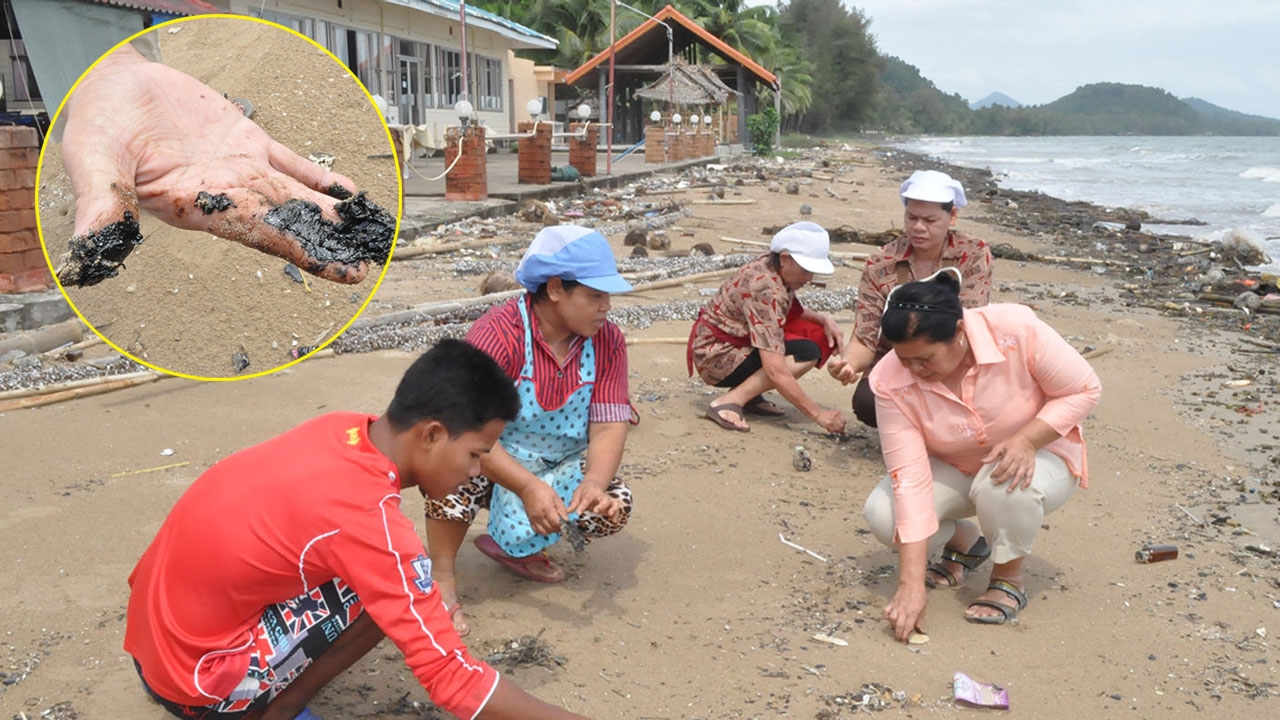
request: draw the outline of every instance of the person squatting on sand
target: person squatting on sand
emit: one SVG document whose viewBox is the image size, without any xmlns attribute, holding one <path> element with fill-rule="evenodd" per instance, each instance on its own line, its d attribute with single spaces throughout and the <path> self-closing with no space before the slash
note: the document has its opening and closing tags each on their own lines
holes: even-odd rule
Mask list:
<svg viewBox="0 0 1280 720">
<path fill-rule="evenodd" d="M 724 282 L 695 320 L 688 339 L 687 359 L 690 376 L 696 370 L 705 383 L 728 390 L 710 403 L 705 415 L 724 429 L 746 432 L 750 429 L 744 415 L 781 416 L 786 412 L 762 395 L 775 387 L 783 397 L 829 432 L 844 433 L 847 423 L 841 411 L 824 408 L 807 395 L 796 380 L 816 366 L 821 367 L 831 353 L 840 353 L 843 337 L 833 317 L 803 308 L 795 292 L 810 282 L 815 274 L 831 274 L 835 270 L 829 258 L 829 237 L 827 231 L 813 222 L 798 222 L 782 228 L 771 240 L 770 252 L 750 261 Z"/>
<path fill-rule="evenodd" d="M 955 270 L 942 270 L 934 277 L 901 285 L 890 294 L 881 322 L 883 335 L 893 348 L 870 374 L 887 474 L 866 500 L 864 514 L 876 539 L 899 550 L 899 584 L 884 613 L 899 641 L 922 629 L 926 606 L 926 587 L 956 587 L 990 555 L 995 563 L 986 590 L 964 613 L 971 622 L 998 624 L 1015 618 L 1027 603 L 1021 570 L 1045 515 L 1064 505 L 1078 486 L 1087 487 L 1086 454 L 1081 425 L 1100 399 L 1101 384 L 1090 364 L 1053 329 L 1022 304 L 998 304 L 963 310 Z M 927 566 L 927 559 L 942 547 L 942 561 Z"/>
<path fill-rule="evenodd" d="M 517 267 L 516 278 L 528 292 L 488 311 L 470 329 L 465 339 L 492 357 L 513 383 L 522 401 L 519 415 L 503 432 L 496 447 L 481 461 L 481 473 L 443 498 L 428 498 L 425 507 L 427 544 L 441 589 L 460 634 L 470 630 L 458 607 L 455 562 L 458 550 L 480 507 L 489 507 L 488 531 L 474 540 L 481 551 L 525 579 L 553 584 L 564 579 L 564 573 L 545 553 L 565 533 L 580 543 L 618 533 L 629 519 L 632 501 L 630 489 L 617 476 L 632 414 L 628 391 L 627 352 L 623 332 L 607 319 L 611 295 L 633 289 L 617 272 L 614 256 L 604 236 L 588 228 L 568 225 L 546 227 L 538 233 Z"/>
<path fill-rule="evenodd" d="M 442 497 L 479 470 L 481 461 L 519 410 L 519 399 L 503 371 L 485 354 L 461 341 L 443 340 L 408 367 L 382 417 L 345 411 L 322 415 L 268 441 L 230 455 L 204 472 L 181 496 L 131 574 L 124 648 L 133 658 L 146 690 L 167 710 L 180 718 L 261 720 L 318 719 L 306 706 L 319 690 L 389 635 L 435 705 L 461 718 L 581 718 L 536 699 L 469 654 L 454 629 L 413 522 L 400 511 L 401 489 L 415 486 L 430 498 Z"/>
<path fill-rule="evenodd" d="M 992 255 L 986 243 L 979 238 L 954 230 L 960 208 L 967 204 L 962 185 L 941 171 L 915 171 L 899 188 L 904 207 L 904 235 L 875 251 L 868 259 L 860 281 L 852 336 L 842 355 L 831 360 L 827 368 L 830 374 L 844 384 L 857 383 L 852 401 L 855 417 L 867 426 L 876 427 L 875 398 L 865 378 L 867 373 L 889 350 L 889 345 L 880 335 L 880 322 L 886 297 L 894 287 L 926 277 L 945 267 L 957 268 L 964 279 L 960 292 L 961 303 L 968 308 L 988 305 L 992 281 Z"/>
</svg>

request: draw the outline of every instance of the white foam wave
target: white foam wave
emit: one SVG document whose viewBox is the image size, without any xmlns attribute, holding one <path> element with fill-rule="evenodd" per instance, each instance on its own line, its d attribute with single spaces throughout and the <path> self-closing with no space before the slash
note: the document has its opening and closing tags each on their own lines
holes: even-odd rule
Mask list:
<svg viewBox="0 0 1280 720">
<path fill-rule="evenodd" d="M 1280 203 L 1275 203 L 1262 212 L 1262 216 L 1272 218 L 1280 218 Z"/>
<path fill-rule="evenodd" d="M 1253 167 L 1245 170 L 1238 176 L 1244 179 L 1257 179 L 1266 182 L 1280 183 L 1280 168 L 1268 167 Z"/>
</svg>

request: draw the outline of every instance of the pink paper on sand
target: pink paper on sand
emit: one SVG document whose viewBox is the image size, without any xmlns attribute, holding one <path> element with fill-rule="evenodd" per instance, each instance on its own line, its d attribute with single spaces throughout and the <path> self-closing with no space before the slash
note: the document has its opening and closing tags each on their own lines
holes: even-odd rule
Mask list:
<svg viewBox="0 0 1280 720">
<path fill-rule="evenodd" d="M 976 681 L 962 672 L 957 671 L 954 676 L 953 685 L 954 698 L 957 702 L 971 706 L 1002 709 L 1009 709 L 1008 693 L 1005 689 L 996 685 Z"/>
</svg>

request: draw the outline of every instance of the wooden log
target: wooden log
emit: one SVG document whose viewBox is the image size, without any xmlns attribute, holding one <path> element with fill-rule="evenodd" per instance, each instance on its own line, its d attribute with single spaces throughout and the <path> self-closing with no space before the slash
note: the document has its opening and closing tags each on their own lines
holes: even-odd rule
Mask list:
<svg viewBox="0 0 1280 720">
<path fill-rule="evenodd" d="M 519 238 L 494 238 L 475 239 L 435 245 L 415 246 L 409 246 L 403 249 L 397 249 L 392 256 L 392 260 L 405 260 L 418 258 L 427 255 L 439 254 L 462 249 L 468 249 L 480 247 L 509 245 L 518 243 L 523 244 L 526 240 Z"/>
<path fill-rule="evenodd" d="M 171 376 L 151 371 L 115 376 L 106 376 L 52 386 L 44 388 L 46 392 L 28 397 L 16 398 L 0 404 L 0 413 L 21 409 L 42 406 L 79 398 L 102 394 L 159 380 Z"/>
<path fill-rule="evenodd" d="M 844 259 L 865 260 L 871 255 L 868 253 L 858 253 L 835 251 L 830 251 L 829 256 L 833 258 Z M 724 236 L 720 236 L 721 240 L 732 243 L 766 248 L 770 247 L 770 243 L 766 242 L 740 239 Z"/>
<path fill-rule="evenodd" d="M 730 199 L 728 200 L 694 200 L 690 204 L 699 205 L 750 205 L 758 203 L 755 199 Z"/>
<path fill-rule="evenodd" d="M 0 342 L 0 357 L 14 350 L 30 355 L 36 355 L 64 345 L 80 342 L 84 336 L 84 327 L 78 318 L 66 321 L 14 336 Z"/>
</svg>

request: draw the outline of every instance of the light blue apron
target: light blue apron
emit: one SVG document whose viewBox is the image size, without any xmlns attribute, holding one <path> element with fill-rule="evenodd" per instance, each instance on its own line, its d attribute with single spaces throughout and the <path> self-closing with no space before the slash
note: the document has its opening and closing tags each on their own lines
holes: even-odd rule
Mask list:
<svg viewBox="0 0 1280 720">
<path fill-rule="evenodd" d="M 539 406 L 534 376 L 534 341 L 526 296 L 517 303 L 524 326 L 524 365 L 515 386 L 521 401 L 521 409 L 516 420 L 508 424 L 499 441 L 503 448 L 525 468 L 552 487 L 567 507 L 583 479 L 581 459 L 588 446 L 588 414 L 595 378 L 595 362 L 593 341 L 587 338 L 581 352 L 579 385 L 559 409 L 547 410 Z M 487 531 L 505 552 L 515 557 L 525 557 L 541 551 L 558 541 L 559 533 L 543 536 L 533 531 L 520 496 L 494 482 Z M 577 520 L 577 512 L 570 516 L 570 523 Z"/>
</svg>

